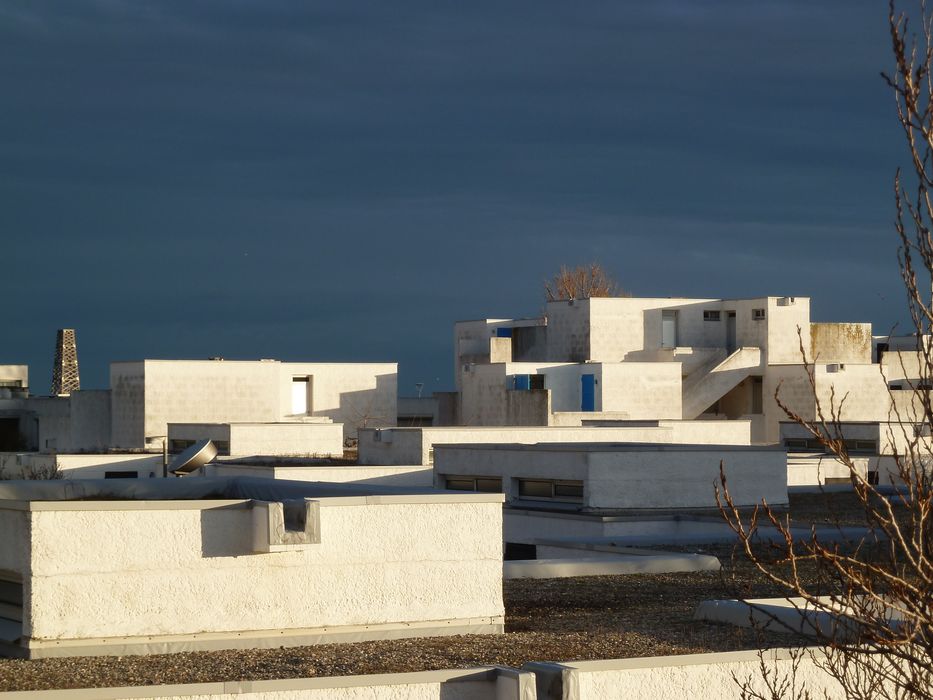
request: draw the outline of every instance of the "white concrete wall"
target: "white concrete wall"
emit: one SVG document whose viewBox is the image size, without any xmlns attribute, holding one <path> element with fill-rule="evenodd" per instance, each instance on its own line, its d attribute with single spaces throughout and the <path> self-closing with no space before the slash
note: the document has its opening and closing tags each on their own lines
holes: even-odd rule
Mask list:
<svg viewBox="0 0 933 700">
<path fill-rule="evenodd" d="M 660 426 L 672 429 L 672 438 L 670 442 L 674 444 L 751 445 L 751 420 L 701 420 L 687 421 L 673 420 L 660 422 Z"/>
<path fill-rule="evenodd" d="M 622 363 L 603 363 L 598 366 L 597 411 L 627 413 L 633 420 L 667 419 L 678 419 L 682 417 L 682 381 L 680 364 L 675 362 L 657 363 L 626 362 Z M 579 410 L 579 404 L 573 410 Z"/>
<path fill-rule="evenodd" d="M 738 506 L 751 506 L 765 499 L 772 505 L 787 504 L 787 458 L 784 450 L 733 446 L 709 447 L 614 445 L 487 447 L 439 445 L 435 449 L 435 469 L 439 486 L 443 486 L 442 479 L 450 475 L 501 477 L 508 502 L 518 500 L 517 479 L 537 479 L 582 480 L 584 489 L 582 507 L 597 509 L 695 509 L 716 507 L 714 489 L 719 477 L 720 461 L 724 464 L 731 494 Z"/>
<path fill-rule="evenodd" d="M 344 426 L 344 437 L 355 437 L 357 428 L 372 425 L 396 425 L 397 365 L 389 363 L 356 364 L 306 363 L 284 363 L 273 361 L 146 360 L 141 362 L 120 362 L 111 364 L 113 415 L 112 441 L 115 447 L 144 447 L 146 436 L 165 435 L 168 423 L 202 423 L 275 422 L 298 418 L 291 414 L 291 386 L 293 377 L 311 377 L 310 415 L 328 417 Z"/>
<path fill-rule="evenodd" d="M 112 362 L 110 367 L 111 407 L 111 446 L 119 448 L 145 447 L 147 435 L 166 434 L 165 429 L 160 433 L 147 433 L 146 418 L 145 373 L 145 364 L 142 360 L 135 362 Z M 174 419 L 165 419 L 166 424 Z"/>
<path fill-rule="evenodd" d="M 453 340 L 454 354 L 454 374 L 457 391 L 461 388 L 460 379 L 463 364 L 474 362 L 489 363 L 490 339 L 495 336 L 496 328 L 510 325 L 514 321 L 510 319 L 481 319 L 479 320 L 460 321 L 454 324 Z"/>
<path fill-rule="evenodd" d="M 111 395 L 109 390 L 80 390 L 69 395 L 71 417 L 70 438 L 68 447 L 59 447 L 59 451 L 102 451 L 107 449 L 111 442 Z"/>
<path fill-rule="evenodd" d="M 313 390 L 311 415 L 329 417 L 336 423 L 343 423 L 345 437 L 356 438 L 358 428 L 396 425 L 397 413 L 397 363 L 279 363 L 282 386 L 279 407 L 282 417 L 291 413 L 291 381 L 294 376 L 313 376 Z"/>
<path fill-rule="evenodd" d="M 207 424 L 188 423 L 184 424 L 173 423 L 168 426 L 169 440 L 191 440 L 210 439 L 228 442 L 230 456 L 320 456 L 342 457 L 344 440 L 343 425 L 318 419 L 314 422 Z"/>
<path fill-rule="evenodd" d="M 787 504 L 787 485 L 786 453 L 780 450 L 722 449 L 695 450 L 672 447 L 638 452 L 592 452 L 589 456 L 589 476 L 584 488 L 584 503 L 594 508 L 716 508 L 714 489 L 718 482 L 720 463 L 724 464 L 730 492 L 738 506 L 751 506 L 765 498 L 770 505 Z"/>
<path fill-rule="evenodd" d="M 761 652 L 749 651 L 646 658 L 575 662 L 545 665 L 528 664 L 523 668 L 544 675 L 547 671 L 559 678 L 563 689 L 562 700 L 678 700 L 715 697 L 723 700 L 743 698 L 738 681 L 751 681 L 753 691 L 768 697 L 772 696 L 762 678 L 761 661 L 781 679 L 791 678 L 793 661 L 787 650 Z M 797 689 L 806 688 L 812 697 L 842 700 L 846 695 L 842 687 L 821 665 L 820 657 L 802 652 L 803 656 L 798 665 L 795 676 Z"/>
<path fill-rule="evenodd" d="M 546 374 L 545 387 L 550 390 L 553 385 L 552 397 L 564 402 L 572 400 L 567 393 L 576 385 L 576 401 L 579 408 L 579 397 L 580 367 L 576 364 L 500 363 L 492 365 L 473 365 L 468 372 L 461 371 L 460 419 L 463 425 L 483 425 L 490 426 L 515 424 L 516 417 L 522 413 L 516 404 L 524 397 L 520 396 L 513 401 L 509 394 L 525 394 L 529 392 L 511 392 L 512 377 L 517 374 Z M 546 425 L 548 417 L 547 405 L 543 402 L 535 405 L 540 409 L 523 416 L 522 423 L 528 425 Z"/>
<path fill-rule="evenodd" d="M 28 374 L 28 365 L 6 364 L 0 364 L 0 381 L 18 382 L 19 386 L 24 387 L 29 387 Z"/>
<path fill-rule="evenodd" d="M 796 297 L 793 303 L 782 305 L 781 298 L 771 297 L 767 299 L 767 326 L 766 357 L 766 363 L 770 365 L 785 364 L 798 364 L 802 362 L 800 349 L 801 339 L 805 351 L 811 348 L 810 327 L 810 299 L 805 297 Z M 797 335 L 800 328 L 800 336 Z"/>
<path fill-rule="evenodd" d="M 870 323 L 810 323 L 811 339 L 808 360 L 823 363 L 837 363 L 870 364 L 872 360 L 872 331 Z"/>
<path fill-rule="evenodd" d="M 399 466 L 266 466 L 256 466 L 245 464 L 235 464 L 215 463 L 205 467 L 204 473 L 208 476 L 249 476 L 297 481 L 340 483 L 355 483 L 418 488 L 432 488 L 434 480 L 432 469 L 421 465 Z"/>
<path fill-rule="evenodd" d="M 655 426 L 629 426 L 529 427 L 525 426 L 497 427 L 484 426 L 395 428 L 378 431 L 374 429 L 360 431 L 358 460 L 361 465 L 431 465 L 431 450 L 437 444 L 510 444 L 605 442 L 717 444 L 750 445 L 750 421 L 684 421 L 670 420 Z"/>
<path fill-rule="evenodd" d="M 139 700 L 492 700 L 535 700 L 534 674 L 507 668 L 479 668 L 390 674 L 272 680 L 252 680 L 114 688 L 98 688 L 44 691 L 0 692 L 0 700 Z"/>
<path fill-rule="evenodd" d="M 162 455 L 130 453 L 98 454 L 46 454 L 34 453 L 0 453 L 0 473 L 6 479 L 33 479 L 52 472 L 57 467 L 63 479 L 93 479 L 104 478 L 107 471 L 137 471 L 139 478 L 149 478 L 151 473 L 156 477 L 162 477 Z"/>
<path fill-rule="evenodd" d="M 320 500 L 320 544 L 269 554 L 251 553 L 251 509 L 226 501 L 154 502 L 92 501 L 33 503 L 29 519 L 30 566 L 25 572 L 24 634 L 38 642 L 102 638 L 301 629 L 485 618 L 502 621 L 501 503 L 492 498 L 472 496 L 420 497 L 380 496 Z M 0 501 L 0 512 L 11 506 Z"/>
<path fill-rule="evenodd" d="M 676 520 L 638 516 L 604 516 L 558 512 L 552 512 L 521 508 L 506 508 L 504 515 L 504 541 L 533 544 L 542 539 L 549 540 L 559 539 L 592 540 L 602 538 L 626 538 L 649 537 L 654 539 L 657 544 L 671 544 L 683 539 L 690 541 L 733 541 L 734 535 L 717 514 L 705 519 L 688 518 Z"/>
<path fill-rule="evenodd" d="M 788 453 L 788 459 L 787 478 L 788 486 L 825 485 L 828 479 L 849 479 L 850 471 L 847 466 L 831 455 Z M 877 458 L 861 457 L 852 456 L 852 461 L 858 473 L 865 478 L 869 469 L 877 470 Z"/>
</svg>

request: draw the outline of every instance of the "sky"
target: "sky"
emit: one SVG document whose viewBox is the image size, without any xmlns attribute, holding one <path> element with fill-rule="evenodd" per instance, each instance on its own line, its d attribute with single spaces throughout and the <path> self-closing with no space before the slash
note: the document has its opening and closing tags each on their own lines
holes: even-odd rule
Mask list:
<svg viewBox="0 0 933 700">
<path fill-rule="evenodd" d="M 401 395 L 452 388 L 452 326 L 457 319 L 529 317 L 543 312 L 543 282 L 562 266 L 598 261 L 635 296 L 811 296 L 814 321 L 871 321 L 879 335 L 907 318 L 897 268 L 892 185 L 895 168 L 907 162 L 890 92 L 879 75 L 892 66 L 885 3 L 874 0 L 729 0 L 455 1 L 113 0 L 1 0 L 0 21 L 0 293 L 5 302 L 0 334 L 0 363 L 29 364 L 32 393 L 49 392 L 56 328 L 76 327 L 83 388 L 107 388 L 110 361 L 149 358 L 276 358 L 286 361 L 398 361 Z"/>
</svg>

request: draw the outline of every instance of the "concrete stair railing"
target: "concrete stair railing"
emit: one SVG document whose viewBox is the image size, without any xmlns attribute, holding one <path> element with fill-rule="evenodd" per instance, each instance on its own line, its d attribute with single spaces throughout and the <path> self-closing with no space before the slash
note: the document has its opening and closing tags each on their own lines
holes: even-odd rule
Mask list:
<svg viewBox="0 0 933 700">
<path fill-rule="evenodd" d="M 759 347 L 744 347 L 737 350 L 704 373 L 698 371 L 694 373 L 684 382 L 682 399 L 683 419 L 688 420 L 696 419 L 701 413 L 753 373 L 761 370 L 762 353 Z"/>
</svg>

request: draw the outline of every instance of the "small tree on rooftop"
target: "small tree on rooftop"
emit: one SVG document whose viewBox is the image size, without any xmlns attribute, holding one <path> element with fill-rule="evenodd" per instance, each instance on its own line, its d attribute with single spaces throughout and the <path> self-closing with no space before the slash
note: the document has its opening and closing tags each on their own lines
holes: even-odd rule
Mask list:
<svg viewBox="0 0 933 700">
<path fill-rule="evenodd" d="M 547 301 L 553 301 L 577 299 L 585 299 L 597 297 L 614 297 L 629 296 L 631 295 L 615 282 L 599 263 L 593 262 L 586 265 L 582 265 L 572 268 L 561 266 L 560 270 L 552 279 L 545 282 L 545 292 Z"/>
<path fill-rule="evenodd" d="M 897 392 L 910 400 L 901 401 L 891 394 L 888 439 L 895 446 L 894 475 L 887 485 L 874 485 L 850 458 L 843 433 L 843 417 L 847 396 L 818 397 L 813 358 L 808 358 L 802 340 L 800 346 L 815 403 L 814 417 L 802 416 L 782 403 L 780 385 L 774 398 L 791 419 L 803 427 L 831 455 L 848 468 L 849 479 L 865 517 L 868 536 L 857 542 L 838 544 L 822 541 L 814 529 L 805 539 L 792 533 L 789 518 L 762 501 L 750 515 L 741 513 L 730 496 L 724 471 L 716 494 L 722 513 L 739 538 L 739 547 L 767 579 L 786 588 L 809 609 L 839 620 L 827 630 L 811 630 L 828 653 L 819 662 L 841 685 L 848 698 L 933 698 L 933 491 L 929 468 L 933 461 L 933 443 L 929 437 L 933 418 L 930 389 L 933 384 L 933 357 L 928 339 L 933 320 L 929 281 L 933 272 L 933 99 L 933 16 L 922 1 L 917 14 L 919 34 L 911 34 L 907 17 L 889 1 L 889 26 L 895 62 L 894 72 L 884 76 L 896 99 L 898 118 L 908 146 L 912 168 L 904 176 L 899 170 L 895 178 L 896 229 L 900 243 L 898 256 L 917 345 L 908 352 L 897 355 L 911 392 Z M 771 526 L 779 533 L 778 543 L 765 548 L 754 537 L 760 525 Z M 746 697 L 762 697 L 744 687 Z M 768 696 L 788 696 L 786 690 Z"/>
</svg>

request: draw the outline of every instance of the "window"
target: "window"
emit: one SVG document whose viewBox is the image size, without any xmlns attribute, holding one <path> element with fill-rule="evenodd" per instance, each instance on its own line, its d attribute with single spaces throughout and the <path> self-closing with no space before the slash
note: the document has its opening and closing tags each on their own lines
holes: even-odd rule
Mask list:
<svg viewBox="0 0 933 700">
<path fill-rule="evenodd" d="M 537 374 L 533 375 L 530 375 L 530 390 L 535 391 L 543 391 L 545 388 L 545 375 L 541 374 Z"/>
<path fill-rule="evenodd" d="M 195 440 L 181 439 L 171 439 L 169 442 L 169 451 L 173 454 L 179 453 L 183 451 L 194 444 L 195 444 Z"/>
<path fill-rule="evenodd" d="M 138 478 L 138 471 L 105 471 L 104 478 L 107 479 L 118 479 L 127 478 L 134 479 Z"/>
<path fill-rule="evenodd" d="M 484 477 L 462 476 L 449 476 L 445 478 L 445 488 L 450 490 L 497 493 L 502 493 L 502 480 L 498 477 Z"/>
<path fill-rule="evenodd" d="M 865 440 L 851 439 L 849 440 L 845 440 L 845 446 L 850 453 L 873 453 L 877 451 L 877 442 L 874 440 Z"/>
<path fill-rule="evenodd" d="M 764 320 L 766 316 L 765 309 L 762 308 L 752 309 L 752 319 L 756 321 Z"/>
<path fill-rule="evenodd" d="M 518 479 L 518 493 L 520 498 L 531 500 L 548 500 L 560 502 L 581 503 L 583 499 L 583 481 L 561 480 L 526 479 Z"/>
<path fill-rule="evenodd" d="M 715 322 L 721 321 L 721 312 L 718 310 L 703 310 L 703 317 L 704 321 Z"/>
<path fill-rule="evenodd" d="M 784 445 L 788 450 L 793 449 L 807 449 L 807 440 L 803 438 L 788 438 L 784 440 Z"/>
</svg>

